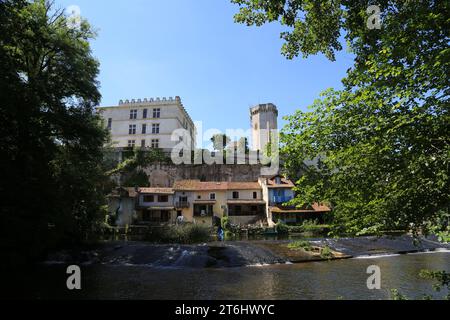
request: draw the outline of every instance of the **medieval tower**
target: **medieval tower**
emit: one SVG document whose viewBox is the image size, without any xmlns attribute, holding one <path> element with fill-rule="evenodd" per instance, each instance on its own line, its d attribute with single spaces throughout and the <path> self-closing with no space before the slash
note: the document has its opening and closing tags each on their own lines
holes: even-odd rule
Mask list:
<svg viewBox="0 0 450 320">
<path fill-rule="evenodd" d="M 278 124 L 277 120 L 278 116 L 278 111 L 276 106 L 271 103 L 267 104 L 260 104 L 250 109 L 250 114 L 252 130 L 252 150 L 257 151 L 264 151 L 266 146 L 271 140 L 271 130 L 278 130 Z"/>
</svg>

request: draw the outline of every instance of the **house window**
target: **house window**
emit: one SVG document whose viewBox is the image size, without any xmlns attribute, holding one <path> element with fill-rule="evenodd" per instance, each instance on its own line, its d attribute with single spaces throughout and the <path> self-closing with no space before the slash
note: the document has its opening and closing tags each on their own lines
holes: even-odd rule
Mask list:
<svg viewBox="0 0 450 320">
<path fill-rule="evenodd" d="M 130 119 L 135 120 L 133 119 L 137 119 L 137 114 L 138 110 L 132 109 L 134 110 L 130 110 Z"/>
<path fill-rule="evenodd" d="M 169 202 L 168 196 L 166 195 L 160 195 L 158 198 L 158 202 L 162 203 L 166 203 Z"/>
<path fill-rule="evenodd" d="M 154 201 L 154 196 L 152 195 L 146 195 L 143 197 L 143 201 L 146 203 L 153 203 Z"/>
<path fill-rule="evenodd" d="M 152 148 L 156 149 L 159 148 L 159 139 L 152 139 L 151 142 L 151 148 Z"/>
<path fill-rule="evenodd" d="M 216 200 L 216 194 L 215 193 L 211 193 L 210 196 L 210 200 Z"/>
<path fill-rule="evenodd" d="M 142 126 L 142 134 L 146 134 L 147 130 L 147 126 L 148 125 L 144 124 Z"/>
<path fill-rule="evenodd" d="M 143 109 L 143 119 L 146 119 L 148 114 L 148 109 Z"/>
<path fill-rule="evenodd" d="M 257 193 L 258 192 L 253 192 L 253 199 L 257 199 L 258 198 Z"/>
<path fill-rule="evenodd" d="M 129 134 L 132 135 L 136 134 L 136 125 L 129 125 Z"/>
<path fill-rule="evenodd" d="M 161 110 L 160 108 L 155 108 L 157 109 L 153 109 L 153 118 L 160 118 L 160 114 Z"/>
<path fill-rule="evenodd" d="M 234 191 L 232 194 L 233 199 L 239 199 L 239 192 Z"/>
<path fill-rule="evenodd" d="M 128 147 L 130 148 L 134 148 L 135 146 L 135 140 L 128 140 Z"/>
<path fill-rule="evenodd" d="M 112 118 L 108 118 L 108 123 L 107 127 L 110 131 L 112 127 Z"/>
<path fill-rule="evenodd" d="M 160 132 L 160 124 L 152 124 L 152 134 L 159 134 Z"/>
<path fill-rule="evenodd" d="M 142 140 L 141 141 L 141 147 L 144 148 L 146 147 L 145 142 L 146 144 L 146 140 L 144 139 Z"/>
</svg>

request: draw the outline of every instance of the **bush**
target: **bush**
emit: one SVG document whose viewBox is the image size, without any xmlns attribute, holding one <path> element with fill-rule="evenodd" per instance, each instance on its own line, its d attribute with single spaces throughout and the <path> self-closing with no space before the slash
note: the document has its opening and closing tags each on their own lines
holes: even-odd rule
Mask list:
<svg viewBox="0 0 450 320">
<path fill-rule="evenodd" d="M 320 254 L 321 258 L 325 259 L 329 259 L 333 258 L 333 254 L 332 251 L 329 246 L 324 246 L 326 247 L 323 247 Z"/>
<path fill-rule="evenodd" d="M 289 228 L 284 222 L 280 220 L 281 221 L 278 221 L 276 225 L 276 229 L 279 235 L 280 234 L 285 234 L 289 233 Z"/>
<path fill-rule="evenodd" d="M 312 250 L 312 246 L 311 246 L 310 242 L 306 241 L 294 241 L 296 242 L 289 243 L 287 247 L 292 250 L 297 250 L 302 249 L 306 251 L 310 251 Z"/>
<path fill-rule="evenodd" d="M 210 239 L 211 232 L 210 228 L 201 225 L 191 224 L 186 224 L 182 225 L 174 225 L 158 227 L 151 227 L 146 235 L 146 240 L 158 243 L 175 243 L 186 244 L 208 242 Z"/>
</svg>

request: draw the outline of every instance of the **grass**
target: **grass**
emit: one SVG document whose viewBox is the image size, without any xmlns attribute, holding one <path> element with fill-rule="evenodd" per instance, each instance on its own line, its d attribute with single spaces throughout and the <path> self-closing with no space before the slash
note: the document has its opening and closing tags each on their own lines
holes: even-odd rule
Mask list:
<svg viewBox="0 0 450 320">
<path fill-rule="evenodd" d="M 300 249 L 307 251 L 311 251 L 312 249 L 312 248 L 311 244 L 307 241 L 296 241 L 291 243 L 290 242 L 287 246 L 289 249 L 294 250 L 302 250 Z"/>
</svg>

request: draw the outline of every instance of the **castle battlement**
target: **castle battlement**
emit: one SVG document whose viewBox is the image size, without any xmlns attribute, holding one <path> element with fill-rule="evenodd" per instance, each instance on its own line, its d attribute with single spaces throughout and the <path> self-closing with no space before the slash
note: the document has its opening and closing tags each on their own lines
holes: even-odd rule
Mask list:
<svg viewBox="0 0 450 320">
<path fill-rule="evenodd" d="M 271 112 L 278 116 L 278 111 L 277 107 L 273 104 L 271 103 L 267 103 L 269 104 L 260 104 L 254 107 L 250 108 L 250 112 L 251 116 L 264 112 Z"/>
<path fill-rule="evenodd" d="M 119 106 L 134 105 L 154 105 L 172 103 L 180 103 L 181 105 L 181 98 L 178 96 L 174 97 L 176 98 L 170 97 L 161 97 L 151 98 L 137 99 L 133 99 L 129 100 L 129 99 L 119 101 Z"/>
</svg>

